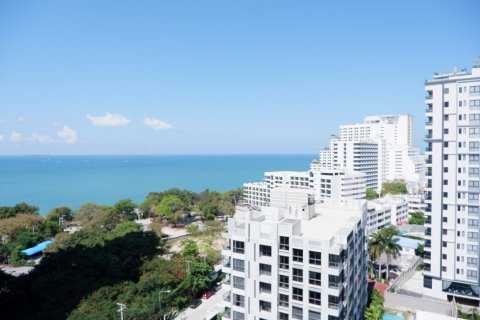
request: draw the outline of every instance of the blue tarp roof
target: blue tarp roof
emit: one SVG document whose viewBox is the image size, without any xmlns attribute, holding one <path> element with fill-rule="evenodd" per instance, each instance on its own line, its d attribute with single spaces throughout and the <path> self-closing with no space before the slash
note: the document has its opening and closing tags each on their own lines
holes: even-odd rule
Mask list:
<svg viewBox="0 0 480 320">
<path fill-rule="evenodd" d="M 53 244 L 53 240 L 49 240 L 42 242 L 31 248 L 26 249 L 21 251 L 23 253 L 28 256 L 31 256 L 37 253 L 41 252 L 47 248 L 52 242 Z"/>
<path fill-rule="evenodd" d="M 392 237 L 395 239 L 399 239 L 397 243 L 399 245 L 403 248 L 415 249 L 416 250 L 417 249 L 419 245 L 424 245 L 424 241 L 423 240 L 419 240 L 408 238 L 396 236 Z"/>
</svg>

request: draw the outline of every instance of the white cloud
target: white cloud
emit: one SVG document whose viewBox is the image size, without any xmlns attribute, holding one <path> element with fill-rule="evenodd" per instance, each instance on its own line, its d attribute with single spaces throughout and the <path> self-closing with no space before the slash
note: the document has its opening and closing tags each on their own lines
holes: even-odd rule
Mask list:
<svg viewBox="0 0 480 320">
<path fill-rule="evenodd" d="M 173 129 L 174 128 L 173 125 L 170 124 L 160 119 L 154 118 L 145 118 L 144 120 L 144 124 L 147 126 L 151 127 L 153 130 L 157 130 L 157 131 Z"/>
<path fill-rule="evenodd" d="M 32 136 L 32 140 L 35 142 L 41 143 L 43 144 L 52 143 L 54 142 L 52 137 L 50 136 L 43 136 L 36 133 L 33 133 Z"/>
<path fill-rule="evenodd" d="M 29 121 L 24 117 L 20 116 L 17 118 L 18 122 L 24 123 Z"/>
<path fill-rule="evenodd" d="M 109 113 L 108 112 L 103 116 L 92 116 L 88 114 L 87 113 L 87 118 L 91 123 L 92 125 L 99 126 L 123 126 L 128 124 L 132 121 L 131 120 L 121 115 Z"/>
<path fill-rule="evenodd" d="M 4 140 L 4 135 L 2 134 L 0 134 L 0 142 Z"/>
<path fill-rule="evenodd" d="M 69 144 L 73 144 L 77 142 L 78 140 L 77 132 L 73 129 L 67 126 L 64 126 L 62 130 L 58 132 L 58 137 L 63 140 L 67 143 Z"/>
<path fill-rule="evenodd" d="M 13 142 L 20 142 L 22 139 L 22 134 L 15 131 L 12 131 L 10 135 L 10 140 Z"/>
</svg>

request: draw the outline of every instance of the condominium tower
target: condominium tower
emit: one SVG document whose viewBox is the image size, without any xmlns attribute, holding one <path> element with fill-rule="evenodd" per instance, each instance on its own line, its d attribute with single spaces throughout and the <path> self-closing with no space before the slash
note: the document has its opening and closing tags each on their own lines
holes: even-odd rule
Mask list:
<svg viewBox="0 0 480 320">
<path fill-rule="evenodd" d="M 228 221 L 228 248 L 222 251 L 224 258 L 223 271 L 227 273 L 225 284 L 229 290 L 224 297 L 229 313 L 223 319 L 248 320 L 300 319 L 325 320 L 362 319 L 367 300 L 365 233 L 365 225 L 366 209 L 364 200 L 337 200 L 329 199 L 321 204 L 314 204 L 308 190 L 288 190 L 284 187 L 271 189 L 271 206 L 256 208 L 251 206 L 237 207 L 235 216 Z"/>
<path fill-rule="evenodd" d="M 320 151 L 320 163 L 322 167 L 336 169 L 345 168 L 351 171 L 357 171 L 366 173 L 367 181 L 367 187 L 380 191 L 383 183 L 387 181 L 401 180 L 406 182 L 411 191 L 416 192 L 423 187 L 424 175 L 424 157 L 419 154 L 419 150 L 412 146 L 412 115 L 380 115 L 378 116 L 367 116 L 361 124 L 344 125 L 340 126 L 338 135 L 331 136 L 328 147 Z"/>
<path fill-rule="evenodd" d="M 476 304 L 480 301 L 479 270 L 479 235 L 480 151 L 480 67 L 476 67 L 469 72 L 465 71 L 436 75 L 425 83 L 426 97 L 426 153 L 427 157 L 426 234 L 424 265 L 424 294 L 442 298 L 455 299 L 460 302 L 467 300 L 472 301 Z"/>
</svg>

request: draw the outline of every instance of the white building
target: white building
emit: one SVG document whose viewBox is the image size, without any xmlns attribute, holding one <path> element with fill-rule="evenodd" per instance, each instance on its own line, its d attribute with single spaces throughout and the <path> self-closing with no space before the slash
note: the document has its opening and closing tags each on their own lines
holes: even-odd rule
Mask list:
<svg viewBox="0 0 480 320">
<path fill-rule="evenodd" d="M 447 74 L 437 75 L 425 83 L 426 97 L 426 144 L 427 165 L 426 212 L 426 236 L 424 266 L 424 294 L 446 299 L 454 297 L 458 303 L 468 299 L 474 303 L 480 302 L 479 269 L 479 236 L 480 148 L 480 66 L 472 69 L 471 73 L 464 71 Z"/>
<path fill-rule="evenodd" d="M 423 188 L 425 166 L 424 157 L 420 155 L 419 150 L 412 147 L 412 115 L 384 115 L 382 116 L 366 116 L 362 124 L 344 125 L 340 126 L 338 136 L 331 136 L 328 147 L 320 151 L 320 163 L 323 167 L 332 169 L 339 168 L 367 173 L 367 186 L 380 192 L 383 182 L 397 180 L 406 182 L 411 192 L 417 192 Z M 370 164 L 375 161 L 375 166 Z"/>
<path fill-rule="evenodd" d="M 317 202 L 319 202 L 326 198 L 345 199 L 364 199 L 366 190 L 366 177 L 365 173 L 357 172 L 349 172 L 345 170 L 323 169 L 319 168 L 317 160 L 313 160 L 310 171 L 301 171 L 303 172 L 291 171 L 265 172 L 265 180 L 261 182 L 247 183 L 243 183 L 243 200 L 248 204 L 256 206 L 270 206 L 270 190 L 280 187 L 284 187 L 288 190 L 309 190 Z"/>
<path fill-rule="evenodd" d="M 406 195 L 405 198 L 407 200 L 408 204 L 408 213 L 410 214 L 414 212 L 421 212 L 425 213 L 427 206 L 424 195 L 420 194 L 416 194 L 418 195 Z"/>
<path fill-rule="evenodd" d="M 367 204 L 368 211 L 367 216 L 367 235 L 389 226 L 392 225 L 396 226 L 408 220 L 408 203 L 405 196 L 396 196 L 386 195 L 388 196 L 368 201 Z"/>
<path fill-rule="evenodd" d="M 272 203 L 270 207 L 261 207 L 259 211 L 249 207 L 238 207 L 234 217 L 229 219 L 228 226 L 229 247 L 222 251 L 224 258 L 223 271 L 227 273 L 225 284 L 230 290 L 224 297 L 226 306 L 230 308 L 230 314 L 223 319 L 269 319 L 322 319 L 326 320 L 341 319 L 362 319 L 367 300 L 367 271 L 364 229 L 365 217 L 365 200 L 347 200 L 339 201 L 329 200 L 322 204 L 313 205 L 308 190 L 293 190 L 297 201 L 293 205 L 285 200 L 285 195 L 290 193 L 284 187 L 271 190 Z"/>
</svg>

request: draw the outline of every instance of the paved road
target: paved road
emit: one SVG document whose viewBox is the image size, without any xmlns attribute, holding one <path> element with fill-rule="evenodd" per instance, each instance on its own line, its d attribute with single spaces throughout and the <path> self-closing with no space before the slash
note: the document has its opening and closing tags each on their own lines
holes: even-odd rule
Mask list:
<svg viewBox="0 0 480 320">
<path fill-rule="evenodd" d="M 183 312 L 178 315 L 175 319 L 180 320 L 201 320 L 206 319 L 207 315 L 212 308 L 223 303 L 223 294 L 228 291 L 222 285 L 222 288 L 211 296 L 209 299 L 202 299 L 202 303 L 195 309 L 188 308 Z"/>
</svg>

